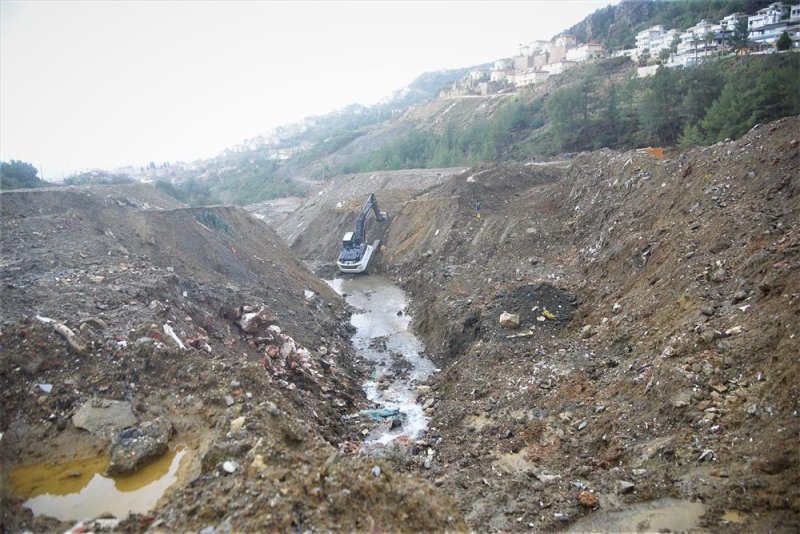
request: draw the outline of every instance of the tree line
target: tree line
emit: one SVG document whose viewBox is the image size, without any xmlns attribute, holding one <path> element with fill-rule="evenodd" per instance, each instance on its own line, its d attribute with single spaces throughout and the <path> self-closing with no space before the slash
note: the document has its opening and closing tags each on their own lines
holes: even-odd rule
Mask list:
<svg viewBox="0 0 800 534">
<path fill-rule="evenodd" d="M 689 146 L 707 144 L 742 135 L 754 125 L 800 113 L 800 53 L 787 53 L 755 57 L 728 58 L 685 69 L 659 68 L 654 76 L 642 79 L 630 78 L 631 68 L 627 68 L 627 76 L 608 76 L 624 57 L 599 63 L 562 75 L 572 83 L 549 93 L 525 99 L 524 93 L 497 111 L 492 117 L 460 127 L 449 123 L 441 133 L 414 130 L 374 151 L 342 165 L 338 170 L 343 173 L 398 169 L 472 165 L 479 161 L 518 160 L 607 147 L 621 149 L 643 146 Z"/>
</svg>

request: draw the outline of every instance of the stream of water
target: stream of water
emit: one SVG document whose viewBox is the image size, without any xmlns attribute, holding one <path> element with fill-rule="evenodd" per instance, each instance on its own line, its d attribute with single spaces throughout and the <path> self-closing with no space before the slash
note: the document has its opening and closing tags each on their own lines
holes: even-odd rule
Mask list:
<svg viewBox="0 0 800 534">
<path fill-rule="evenodd" d="M 379 276 L 359 276 L 350 278 L 338 278 L 327 282 L 355 309 L 350 322 L 357 329 L 351 340 L 359 354 L 374 365 L 374 370 L 363 386 L 369 400 L 390 411 L 399 410 L 401 425 L 382 425 L 365 439 L 366 444 L 374 443 L 387 444 L 401 435 L 415 440 L 427 429 L 428 419 L 423 412 L 423 408 L 417 401 L 416 386 L 436 370 L 433 362 L 423 355 L 424 346 L 409 330 L 410 317 L 405 311 L 407 301 L 405 293 L 391 281 Z"/>
</svg>

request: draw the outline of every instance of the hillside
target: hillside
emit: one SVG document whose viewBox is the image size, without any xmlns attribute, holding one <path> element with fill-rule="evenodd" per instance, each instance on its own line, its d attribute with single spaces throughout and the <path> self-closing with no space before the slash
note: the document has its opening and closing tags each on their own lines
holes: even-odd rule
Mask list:
<svg viewBox="0 0 800 534">
<path fill-rule="evenodd" d="M 700 2 L 689 0 L 657 0 L 651 1 L 624 0 L 596 11 L 577 24 L 565 30 L 565 33 L 573 35 L 581 42 L 597 41 L 603 45 L 606 50 L 619 50 L 633 47 L 636 33 L 655 25 L 660 24 L 667 28 L 674 28 L 682 30 L 701 20 L 719 20 L 732 13 L 754 13 L 758 10 L 771 4 L 772 0 L 713 0 Z"/>
</svg>

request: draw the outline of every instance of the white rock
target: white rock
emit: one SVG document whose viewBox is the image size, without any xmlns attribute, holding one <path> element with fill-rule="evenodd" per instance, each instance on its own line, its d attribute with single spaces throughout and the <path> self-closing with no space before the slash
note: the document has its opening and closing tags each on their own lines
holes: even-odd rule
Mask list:
<svg viewBox="0 0 800 534">
<path fill-rule="evenodd" d="M 239 465 L 236 461 L 228 460 L 230 461 L 225 461 L 222 466 L 224 471 L 230 474 L 236 472 L 239 467 Z"/>
</svg>

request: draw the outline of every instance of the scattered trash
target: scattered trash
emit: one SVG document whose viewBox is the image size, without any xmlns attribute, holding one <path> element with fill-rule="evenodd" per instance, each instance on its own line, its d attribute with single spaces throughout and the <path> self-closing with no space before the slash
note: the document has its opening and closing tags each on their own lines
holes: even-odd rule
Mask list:
<svg viewBox="0 0 800 534">
<path fill-rule="evenodd" d="M 369 409 L 360 411 L 359 414 L 367 416 L 373 420 L 380 420 L 401 415 L 400 409 L 395 408 L 381 408 L 377 409 Z"/>
<path fill-rule="evenodd" d="M 500 316 L 499 321 L 501 326 L 511 329 L 519 327 L 520 323 L 520 318 L 518 314 L 513 314 L 503 311 Z"/>
</svg>

